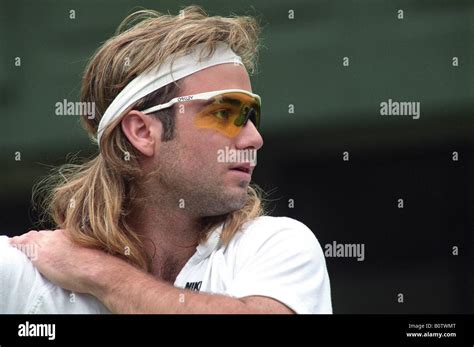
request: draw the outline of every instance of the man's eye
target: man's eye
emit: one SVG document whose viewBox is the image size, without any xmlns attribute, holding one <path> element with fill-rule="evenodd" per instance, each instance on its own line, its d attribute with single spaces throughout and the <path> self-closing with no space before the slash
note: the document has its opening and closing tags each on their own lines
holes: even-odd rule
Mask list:
<svg viewBox="0 0 474 347">
<path fill-rule="evenodd" d="M 214 111 L 213 114 L 214 115 L 218 118 L 221 119 L 227 119 L 230 115 L 230 111 L 225 109 L 221 109 L 221 110 Z"/>
</svg>

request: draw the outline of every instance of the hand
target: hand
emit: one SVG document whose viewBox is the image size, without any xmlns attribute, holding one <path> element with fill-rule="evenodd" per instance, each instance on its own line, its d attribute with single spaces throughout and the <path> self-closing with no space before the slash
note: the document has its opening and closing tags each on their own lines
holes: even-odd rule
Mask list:
<svg viewBox="0 0 474 347">
<path fill-rule="evenodd" d="M 25 253 L 42 274 L 52 282 L 57 285 L 65 289 L 80 293 L 92 293 L 94 281 L 90 279 L 98 275 L 100 268 L 104 266 L 107 261 L 113 261 L 118 259 L 99 250 L 79 246 L 73 243 L 67 235 L 66 231 L 59 229 L 54 231 L 48 230 L 37 231 L 33 230 L 25 234 L 10 239 L 10 244 Z"/>
</svg>

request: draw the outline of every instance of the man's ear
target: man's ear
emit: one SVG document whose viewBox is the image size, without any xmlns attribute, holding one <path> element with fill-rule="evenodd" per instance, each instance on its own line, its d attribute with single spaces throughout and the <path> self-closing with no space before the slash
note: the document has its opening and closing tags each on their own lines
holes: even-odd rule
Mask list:
<svg viewBox="0 0 474 347">
<path fill-rule="evenodd" d="M 133 146 L 144 155 L 150 157 L 154 155 L 156 150 L 155 146 L 160 141 L 162 130 L 162 125 L 160 121 L 139 111 L 133 110 L 122 118 L 121 125 L 122 129 L 125 135 Z"/>
</svg>

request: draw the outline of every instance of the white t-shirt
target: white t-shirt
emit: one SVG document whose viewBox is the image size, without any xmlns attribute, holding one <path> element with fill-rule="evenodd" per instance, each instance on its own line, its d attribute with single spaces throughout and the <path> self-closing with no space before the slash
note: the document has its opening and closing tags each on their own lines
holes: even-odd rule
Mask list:
<svg viewBox="0 0 474 347">
<path fill-rule="evenodd" d="M 205 243 L 199 245 L 195 253 L 188 261 L 178 275 L 174 286 L 202 292 L 226 295 L 238 298 L 256 295 L 269 297 L 282 302 L 297 313 L 332 313 L 330 284 L 323 252 L 314 234 L 303 224 L 291 218 L 263 216 L 247 223 L 236 234 L 226 247 L 220 242 L 221 227 L 216 228 Z M 8 244 L 8 237 L 0 236 L 0 313 L 109 313 L 106 307 L 90 295 L 72 293 L 54 285 L 41 275 L 23 253 Z"/>
</svg>

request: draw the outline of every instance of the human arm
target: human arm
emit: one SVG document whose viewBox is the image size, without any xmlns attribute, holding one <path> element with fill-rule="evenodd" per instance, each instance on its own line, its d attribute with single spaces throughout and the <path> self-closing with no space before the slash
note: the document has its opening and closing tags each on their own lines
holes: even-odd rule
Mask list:
<svg viewBox="0 0 474 347">
<path fill-rule="evenodd" d="M 66 289 L 77 292 L 92 294 L 105 304 L 112 312 L 121 313 L 184 313 L 188 314 L 195 313 L 294 313 L 287 306 L 277 300 L 266 296 L 256 295 L 238 298 L 222 295 L 192 292 L 188 290 L 177 288 L 166 282 L 156 279 L 122 260 L 99 250 L 82 247 L 75 244 L 68 238 L 63 230 L 32 232 L 12 239 L 13 244 L 35 246 L 38 250 L 36 258 L 31 260 L 41 273 L 54 283 Z"/>
</svg>

